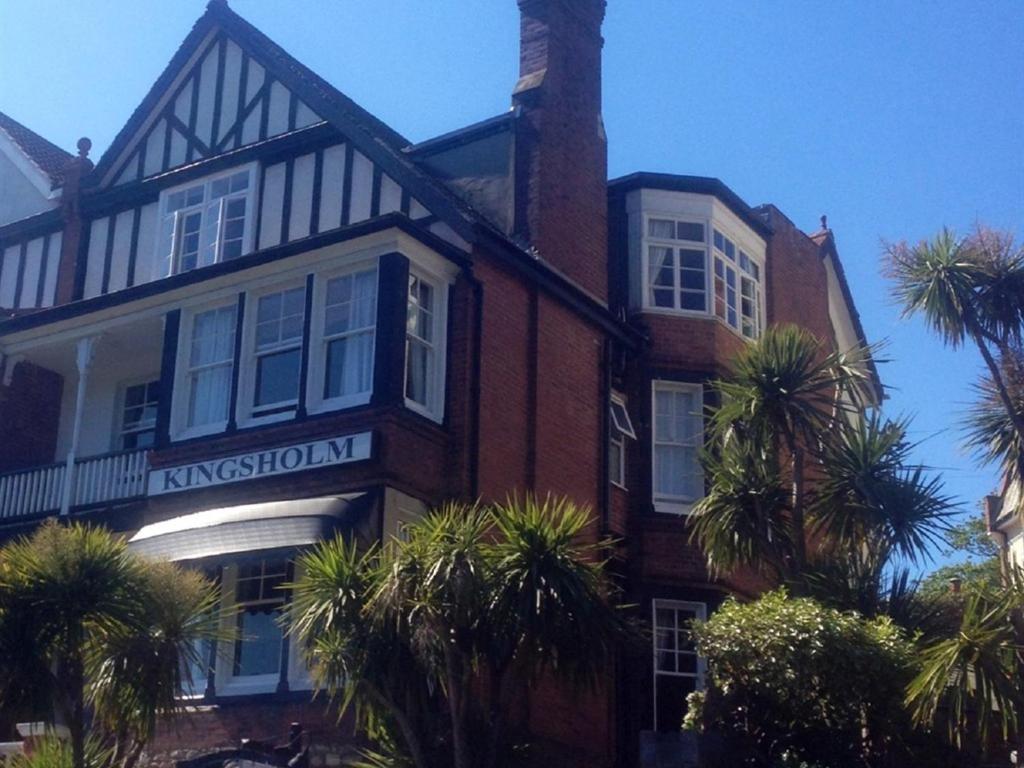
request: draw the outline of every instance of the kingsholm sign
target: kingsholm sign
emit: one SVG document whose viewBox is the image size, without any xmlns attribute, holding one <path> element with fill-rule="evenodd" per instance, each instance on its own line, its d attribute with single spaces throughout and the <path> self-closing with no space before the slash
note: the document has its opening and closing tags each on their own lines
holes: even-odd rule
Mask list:
<svg viewBox="0 0 1024 768">
<path fill-rule="evenodd" d="M 269 449 L 172 467 L 154 469 L 149 474 L 147 491 L 150 496 L 189 490 L 300 471 L 325 466 L 337 465 L 370 458 L 371 432 L 357 434 Z"/>
</svg>

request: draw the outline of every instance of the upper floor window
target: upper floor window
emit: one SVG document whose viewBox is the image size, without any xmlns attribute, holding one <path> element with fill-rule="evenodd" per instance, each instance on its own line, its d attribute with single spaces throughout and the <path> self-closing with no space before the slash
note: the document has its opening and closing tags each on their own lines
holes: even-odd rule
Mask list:
<svg viewBox="0 0 1024 768">
<path fill-rule="evenodd" d="M 247 251 L 253 215 L 253 168 L 249 167 L 166 191 L 161 196 L 160 255 L 165 262 L 163 275 L 174 274 L 239 257 Z"/>
<path fill-rule="evenodd" d="M 314 337 L 310 347 L 315 369 L 312 379 L 311 406 L 344 407 L 368 402 L 373 386 L 374 356 L 376 334 L 378 271 L 374 266 L 350 271 L 328 278 L 324 283 L 318 305 Z"/>
<path fill-rule="evenodd" d="M 705 241 L 705 227 L 703 223 L 650 217 L 647 222 L 647 237 L 649 305 L 653 307 L 700 312 L 706 311 L 706 274 L 707 252 Z"/>
<path fill-rule="evenodd" d="M 715 315 L 748 338 L 756 338 L 760 335 L 762 298 L 760 265 L 728 237 L 716 229 L 714 233 L 714 309 Z"/>
<path fill-rule="evenodd" d="M 116 449 L 121 450 L 134 450 L 152 447 L 154 443 L 157 411 L 159 396 L 159 381 L 153 381 L 124 385 L 121 398 L 121 413 L 120 426 Z"/>
<path fill-rule="evenodd" d="M 622 488 L 626 488 L 626 439 L 636 439 L 636 435 L 623 398 L 617 394 L 613 394 L 610 401 L 609 463 L 609 478 L 610 482 Z"/>
<path fill-rule="evenodd" d="M 236 324 L 236 305 L 232 304 L 200 312 L 192 316 L 184 380 L 186 404 L 185 413 L 185 430 L 194 434 L 215 431 L 226 424 L 229 415 L 230 395 L 234 370 L 234 355 Z"/>
<path fill-rule="evenodd" d="M 656 510 L 678 514 L 688 512 L 690 505 L 704 495 L 703 471 L 700 462 L 700 451 L 703 445 L 703 402 L 702 387 L 698 384 L 659 381 L 654 384 L 653 401 L 653 496 Z"/>
<path fill-rule="evenodd" d="M 649 309 L 711 314 L 747 338 L 756 338 L 761 334 L 763 307 L 762 269 L 759 262 L 734 240 L 717 227 L 709 227 L 705 221 L 684 220 L 665 216 L 646 217 L 643 242 L 644 264 L 644 306 Z"/>
<path fill-rule="evenodd" d="M 284 290 L 278 290 L 259 296 L 257 300 L 255 322 L 252 326 L 252 377 L 251 412 L 254 417 L 293 410 L 298 402 L 299 384 L 302 361 L 302 342 L 305 314 L 305 285 Z"/>
<path fill-rule="evenodd" d="M 444 329 L 440 322 L 444 315 L 443 307 L 439 306 L 442 291 L 438 286 L 418 274 L 410 273 L 407 312 L 406 344 L 405 397 L 411 408 L 424 411 L 431 417 L 439 418 L 442 410 L 441 395 L 443 388 L 443 362 L 442 345 Z"/>
</svg>

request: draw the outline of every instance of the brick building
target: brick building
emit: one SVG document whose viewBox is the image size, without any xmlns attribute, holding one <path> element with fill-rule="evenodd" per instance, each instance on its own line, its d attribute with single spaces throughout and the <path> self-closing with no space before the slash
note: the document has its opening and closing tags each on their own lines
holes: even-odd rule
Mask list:
<svg viewBox="0 0 1024 768">
<path fill-rule="evenodd" d="M 210 570 L 246 636 L 230 653 L 212 653 L 214 671 L 191 694 L 201 711 L 156 742 L 150 759 L 160 764 L 233 745 L 243 736 L 284 736 L 291 721 L 302 721 L 321 754 L 338 755 L 352 735 L 310 700 L 310 683 L 300 660 L 272 619 L 287 595 L 272 587 L 293 574 L 293 552 L 337 531 L 378 540 L 443 499 L 502 498 L 511 491 L 566 494 L 595 510 L 594 536 L 615 535 L 628 596 L 655 625 L 655 646 L 640 658 L 625 657 L 598 694 L 586 698 L 545 686 L 523 701 L 524 718 L 552 764 L 636 766 L 685 749 L 676 734 L 684 693 L 701 684 L 701 661 L 676 640 L 684 622 L 713 611 L 727 593 L 752 594 L 760 586 L 750 578 L 710 580 L 701 554 L 686 543 L 685 517 L 705 488 L 698 459 L 707 381 L 725 372 L 731 355 L 773 322 L 797 322 L 840 349 L 864 338 L 830 230 L 805 235 L 773 205 L 751 208 L 718 179 L 642 172 L 608 182 L 601 112 L 602 0 L 521 0 L 521 72 L 508 113 L 416 145 L 378 121 L 217 0 L 213 1 L 95 167 L 83 142 L 75 158 L 2 114 L 0 120 L 0 536 L 8 539 L 57 514 L 104 524 L 131 537 L 133 548 Z M 870 397 L 881 396 L 873 370 Z"/>
</svg>

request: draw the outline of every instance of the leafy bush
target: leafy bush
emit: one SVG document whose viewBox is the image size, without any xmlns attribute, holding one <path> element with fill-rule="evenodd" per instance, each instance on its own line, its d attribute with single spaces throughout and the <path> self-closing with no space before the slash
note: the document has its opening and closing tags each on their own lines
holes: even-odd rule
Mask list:
<svg viewBox="0 0 1024 768">
<path fill-rule="evenodd" d="M 823 606 L 810 598 L 792 599 L 781 589 L 745 605 L 731 599 L 706 622 L 695 624 L 693 632 L 699 651 L 708 661 L 706 691 L 691 694 L 686 727 L 720 736 L 706 741 L 728 746 L 728 755 L 711 756 L 714 765 L 798 765 L 802 762 L 840 768 L 844 766 L 885 765 L 898 754 L 907 754 L 904 738 L 912 729 L 903 706 L 904 687 L 914 675 L 913 644 L 889 618 L 881 617 L 869 621 L 852 612 L 842 612 Z"/>
</svg>

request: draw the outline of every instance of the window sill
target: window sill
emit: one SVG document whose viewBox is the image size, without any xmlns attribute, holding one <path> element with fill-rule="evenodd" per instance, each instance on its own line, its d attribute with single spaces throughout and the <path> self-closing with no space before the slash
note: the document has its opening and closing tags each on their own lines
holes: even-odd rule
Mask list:
<svg viewBox="0 0 1024 768">
<path fill-rule="evenodd" d="M 296 410 L 294 406 L 287 410 L 272 414 L 260 415 L 247 415 L 238 421 L 238 428 L 246 428 L 255 427 L 279 423 L 296 419 Z"/>
<path fill-rule="evenodd" d="M 173 434 L 171 437 L 172 442 L 182 441 L 219 434 L 225 432 L 228 422 L 224 421 L 198 427 L 192 427 L 181 430 Z"/>
<path fill-rule="evenodd" d="M 610 484 L 614 487 L 624 492 L 628 492 L 628 488 L 622 483 L 614 480 L 610 480 Z"/>
<path fill-rule="evenodd" d="M 371 393 L 367 392 L 362 394 L 323 400 L 313 403 L 307 404 L 307 414 L 318 414 L 347 409 L 368 404 L 371 398 Z"/>
<path fill-rule="evenodd" d="M 277 691 L 281 675 L 275 674 L 270 676 L 261 676 L 250 679 L 232 679 L 216 687 L 216 697 L 227 697 L 274 693 Z"/>
<path fill-rule="evenodd" d="M 406 398 L 404 402 L 406 408 L 438 424 L 443 424 L 443 417 L 436 412 L 417 402 Z"/>
<path fill-rule="evenodd" d="M 679 516 L 688 516 L 691 512 L 696 502 L 682 502 L 654 501 L 654 511 L 659 514 Z"/>
</svg>

